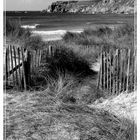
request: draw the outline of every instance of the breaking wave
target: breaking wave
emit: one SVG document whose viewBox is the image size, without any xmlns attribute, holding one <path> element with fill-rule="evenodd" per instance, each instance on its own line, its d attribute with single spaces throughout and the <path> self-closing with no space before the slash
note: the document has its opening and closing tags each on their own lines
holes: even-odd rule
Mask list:
<svg viewBox="0 0 140 140">
<path fill-rule="evenodd" d="M 33 30 L 32 32 L 34 36 L 38 35 L 41 36 L 44 41 L 57 40 L 63 39 L 62 38 L 62 37 L 67 31 L 71 32 L 80 33 L 84 30 L 61 30 L 47 31 L 43 31 Z"/>
<path fill-rule="evenodd" d="M 22 28 L 28 29 L 26 28 L 31 29 L 36 29 L 36 27 L 40 24 L 36 24 L 32 25 L 21 25 L 21 29 Z"/>
</svg>

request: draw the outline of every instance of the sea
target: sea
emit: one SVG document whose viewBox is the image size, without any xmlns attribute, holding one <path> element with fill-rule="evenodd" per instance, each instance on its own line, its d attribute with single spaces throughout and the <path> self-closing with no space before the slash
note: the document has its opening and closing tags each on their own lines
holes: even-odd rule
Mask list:
<svg viewBox="0 0 140 140">
<path fill-rule="evenodd" d="M 4 12 L 4 14 L 6 18 L 10 18 L 11 20 L 15 20 L 20 23 L 21 27 L 23 28 L 27 28 L 31 30 L 33 36 L 41 36 L 41 38 L 45 41 L 55 40 L 59 40 L 62 39 L 62 38 L 66 32 L 74 32 L 81 33 L 84 29 L 91 28 L 95 28 L 98 26 L 109 26 L 111 27 L 118 26 L 120 25 L 129 23 L 130 24 L 134 24 L 134 19 L 135 19 L 133 14 L 129 15 L 119 14 L 80 14 L 82 13 L 76 14 L 65 14 L 49 13 L 45 13 L 38 11 L 6 11 L 8 12 Z"/>
</svg>

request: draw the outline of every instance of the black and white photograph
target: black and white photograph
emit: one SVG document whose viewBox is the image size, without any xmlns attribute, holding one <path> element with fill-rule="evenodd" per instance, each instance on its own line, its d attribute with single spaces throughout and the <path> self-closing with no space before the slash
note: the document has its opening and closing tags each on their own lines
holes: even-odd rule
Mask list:
<svg viewBox="0 0 140 140">
<path fill-rule="evenodd" d="M 137 140 L 137 63 L 137 4 L 137 0 L 3 0 L 3 54 L 3 117 L 3 140 Z"/>
</svg>

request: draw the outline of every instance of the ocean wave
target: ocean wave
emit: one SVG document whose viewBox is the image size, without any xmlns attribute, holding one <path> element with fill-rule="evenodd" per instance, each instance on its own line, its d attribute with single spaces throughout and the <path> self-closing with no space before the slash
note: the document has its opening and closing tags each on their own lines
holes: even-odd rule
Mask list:
<svg viewBox="0 0 140 140">
<path fill-rule="evenodd" d="M 63 35 L 67 32 L 69 31 L 70 32 L 80 33 L 83 31 L 81 30 L 62 30 L 48 31 L 39 31 L 35 30 L 31 32 L 34 34 L 43 35 Z"/>
<path fill-rule="evenodd" d="M 59 30 L 47 31 L 43 31 L 33 30 L 32 32 L 33 34 L 31 35 L 36 36 L 37 35 L 38 37 L 38 35 L 42 37 L 43 41 L 48 41 L 57 40 L 61 40 L 63 35 L 67 32 L 69 31 L 70 32 L 80 33 L 84 30 Z"/>
<path fill-rule="evenodd" d="M 62 30 L 48 31 L 39 31 L 36 30 L 32 31 L 32 33 L 42 35 L 53 35 L 58 34 L 62 35 L 66 33 L 66 30 Z"/>
<path fill-rule="evenodd" d="M 28 29 L 26 28 L 32 29 L 36 29 L 36 27 L 40 24 L 36 24 L 32 25 L 21 25 L 21 29 L 22 28 Z"/>
</svg>

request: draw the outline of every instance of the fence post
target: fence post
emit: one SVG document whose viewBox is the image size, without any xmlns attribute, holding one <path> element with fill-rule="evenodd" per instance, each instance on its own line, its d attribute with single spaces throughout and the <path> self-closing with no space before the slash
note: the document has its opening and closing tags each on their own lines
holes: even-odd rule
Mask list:
<svg viewBox="0 0 140 140">
<path fill-rule="evenodd" d="M 21 48 L 22 60 L 22 65 L 23 65 L 22 69 L 23 73 L 23 86 L 24 90 L 27 90 L 26 80 L 25 76 L 25 72 L 24 59 L 24 50 L 25 49 Z"/>
<path fill-rule="evenodd" d="M 110 89 L 110 93 L 111 95 L 112 88 L 111 84 L 112 86 L 112 61 L 111 57 L 112 59 L 111 54 L 112 56 L 111 49 L 109 53 L 110 65 L 110 74 L 109 72 L 110 78 L 110 87 L 109 85 Z"/>
<path fill-rule="evenodd" d="M 126 84 L 126 90 L 128 93 L 129 85 L 129 75 L 130 63 L 130 49 L 128 49 L 127 58 L 128 58 L 127 65 L 127 77 L 126 81 L 127 79 Z"/>
<path fill-rule="evenodd" d="M 101 51 L 100 58 L 100 69 L 98 75 L 98 80 L 97 89 L 101 88 L 100 87 L 100 85 L 102 81 L 101 82 L 102 78 L 102 53 Z"/>
<path fill-rule="evenodd" d="M 25 55 L 24 59 L 25 57 L 24 62 L 24 69 L 25 75 L 26 85 L 27 87 L 26 88 L 30 86 L 30 79 L 31 81 L 30 74 L 31 76 L 30 70 L 30 66 L 31 62 L 30 64 L 31 60 L 31 56 L 30 51 L 26 50 L 24 52 L 24 57 Z"/>
<path fill-rule="evenodd" d="M 122 88 L 122 48 L 120 51 L 120 73 L 119 77 L 120 81 L 119 88 L 119 92 L 121 92 Z"/>
<path fill-rule="evenodd" d="M 14 69 L 13 63 L 13 59 L 12 46 L 10 44 L 10 51 L 11 61 L 12 73 L 13 82 L 15 85 L 15 76 L 13 68 Z"/>
<path fill-rule="evenodd" d="M 127 59 L 129 59 L 127 58 L 127 51 L 126 50 L 124 50 L 124 58 L 127 58 L 127 59 L 124 59 L 124 61 L 123 61 L 123 90 L 124 92 L 126 91 L 126 74 L 125 72 L 127 69 L 126 69 L 127 68 L 127 65 L 126 65 L 127 64 Z"/>
<path fill-rule="evenodd" d="M 17 66 L 16 55 L 16 53 L 15 46 L 13 46 L 14 55 L 14 59 L 15 67 Z M 18 77 L 17 68 L 16 71 L 16 87 L 18 84 Z"/>
<path fill-rule="evenodd" d="M 115 63 L 116 70 L 115 75 L 116 73 L 115 78 L 116 80 L 115 85 L 116 89 L 115 87 L 116 91 L 116 94 L 118 94 L 118 70 L 119 72 L 118 63 L 118 48 L 116 51 L 116 65 Z"/>
<path fill-rule="evenodd" d="M 109 76 L 108 71 L 109 73 L 108 69 L 108 65 L 109 61 L 108 63 L 109 59 L 108 50 L 106 54 L 107 59 L 106 64 L 107 62 L 106 67 L 107 65 L 107 71 L 106 69 L 107 75 L 107 90 L 109 93 L 109 82 L 108 78 Z"/>
<path fill-rule="evenodd" d="M 112 92 L 114 95 L 115 93 L 115 81 L 116 83 L 115 78 L 115 70 L 114 72 L 115 68 L 114 70 L 116 59 L 115 61 L 116 55 L 116 50 L 114 55 L 114 52 L 113 55 L 113 78 L 112 83 L 113 81 L 112 86 L 113 84 L 112 89 L 113 87 Z"/>
<path fill-rule="evenodd" d="M 119 94 L 119 87 L 120 81 L 119 77 L 120 73 L 120 64 L 119 66 L 120 62 L 120 49 L 118 49 L 117 62 L 117 94 Z"/>
<path fill-rule="evenodd" d="M 5 61 L 6 68 L 5 66 L 6 71 L 5 75 L 7 76 L 5 76 L 6 80 L 6 87 L 8 84 L 8 48 L 6 48 L 6 52 Z"/>
<path fill-rule="evenodd" d="M 134 91 L 136 91 L 137 86 L 136 88 L 137 84 L 137 58 L 136 60 L 137 56 L 136 48 L 134 48 Z"/>
<path fill-rule="evenodd" d="M 22 80 L 21 75 L 21 70 L 19 66 L 19 87 L 20 89 L 22 84 L 21 83 Z M 18 65 L 20 65 L 20 58 L 21 60 L 20 53 L 20 49 L 19 48 L 17 49 L 18 53 Z"/>
<path fill-rule="evenodd" d="M 106 71 L 105 67 L 106 63 L 105 64 L 106 60 L 105 55 L 105 50 L 103 53 L 103 89 L 105 89 L 105 84 L 106 80 L 105 82 L 106 75 Z"/>
</svg>

